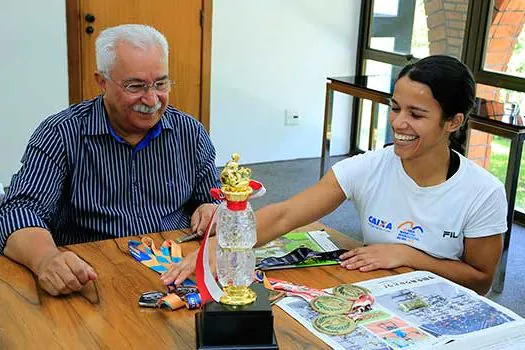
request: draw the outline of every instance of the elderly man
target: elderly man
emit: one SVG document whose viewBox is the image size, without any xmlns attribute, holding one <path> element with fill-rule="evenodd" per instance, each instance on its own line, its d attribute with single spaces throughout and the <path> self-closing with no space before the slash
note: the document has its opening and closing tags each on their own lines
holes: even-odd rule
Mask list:
<svg viewBox="0 0 525 350">
<path fill-rule="evenodd" d="M 173 83 L 168 75 L 168 44 L 164 36 L 152 27 L 140 25 L 123 25 L 104 30 L 96 40 L 96 55 L 97 65 L 96 80 L 102 91 L 102 96 L 70 107 L 46 119 L 31 137 L 19 171 L 13 178 L 4 202 L 0 207 L 0 251 L 8 257 L 25 265 L 37 275 L 40 285 L 52 295 L 66 294 L 80 290 L 88 281 L 98 278 L 94 269 L 72 252 L 59 252 L 57 245 L 68 244 L 190 227 L 195 231 L 204 231 L 214 208 L 213 200 L 209 193 L 210 188 L 220 186 L 214 160 L 216 151 L 200 122 L 168 105 L 168 96 Z"/>
</svg>

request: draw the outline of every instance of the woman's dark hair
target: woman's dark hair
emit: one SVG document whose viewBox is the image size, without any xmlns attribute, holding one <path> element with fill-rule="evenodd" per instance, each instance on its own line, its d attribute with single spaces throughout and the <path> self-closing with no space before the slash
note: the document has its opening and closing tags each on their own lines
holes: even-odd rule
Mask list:
<svg viewBox="0 0 525 350">
<path fill-rule="evenodd" d="M 444 121 L 450 120 L 458 113 L 463 113 L 465 117 L 465 122 L 475 103 L 475 95 L 476 84 L 473 76 L 469 68 L 457 59 L 453 57 L 444 55 L 433 55 L 425 58 L 413 64 L 410 64 L 404 67 L 399 74 L 396 81 L 405 76 L 414 81 L 427 85 L 430 89 L 435 100 L 440 104 L 442 112 L 442 117 Z M 466 121 L 456 132 L 450 134 L 450 147 L 464 155 L 465 154 L 466 128 Z"/>
</svg>

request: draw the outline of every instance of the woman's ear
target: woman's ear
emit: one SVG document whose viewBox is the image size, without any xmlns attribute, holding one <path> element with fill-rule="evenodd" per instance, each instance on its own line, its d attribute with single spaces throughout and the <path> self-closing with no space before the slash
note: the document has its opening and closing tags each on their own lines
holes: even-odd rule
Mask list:
<svg viewBox="0 0 525 350">
<path fill-rule="evenodd" d="M 454 117 L 446 122 L 445 126 L 448 132 L 452 133 L 453 132 L 457 130 L 461 127 L 463 123 L 465 118 L 463 113 L 457 113 Z"/>
</svg>

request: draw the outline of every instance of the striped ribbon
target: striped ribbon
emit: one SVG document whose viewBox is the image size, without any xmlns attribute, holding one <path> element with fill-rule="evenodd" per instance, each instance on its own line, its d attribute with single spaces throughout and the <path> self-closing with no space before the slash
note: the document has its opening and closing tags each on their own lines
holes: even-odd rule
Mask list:
<svg viewBox="0 0 525 350">
<path fill-rule="evenodd" d="M 182 251 L 180 246 L 172 240 L 165 240 L 160 247 L 160 250 L 155 243 L 150 237 L 143 237 L 141 241 L 131 240 L 128 243 L 128 249 L 130 254 L 138 261 L 144 265 L 160 274 L 168 271 L 171 264 L 182 262 Z"/>
</svg>

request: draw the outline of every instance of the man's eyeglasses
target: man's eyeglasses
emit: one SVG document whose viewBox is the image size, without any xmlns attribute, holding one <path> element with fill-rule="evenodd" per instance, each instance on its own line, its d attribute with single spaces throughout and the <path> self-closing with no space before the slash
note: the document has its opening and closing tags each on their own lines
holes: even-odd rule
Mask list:
<svg viewBox="0 0 525 350">
<path fill-rule="evenodd" d="M 158 80 L 150 84 L 143 82 L 138 82 L 136 81 L 123 83 L 119 83 L 112 79 L 109 75 L 103 74 L 105 78 L 112 81 L 118 85 L 127 93 L 131 95 L 144 95 L 148 93 L 151 88 L 156 92 L 162 93 L 166 93 L 171 90 L 171 86 L 175 84 L 175 82 L 173 82 L 169 79 L 164 79 Z"/>
</svg>

